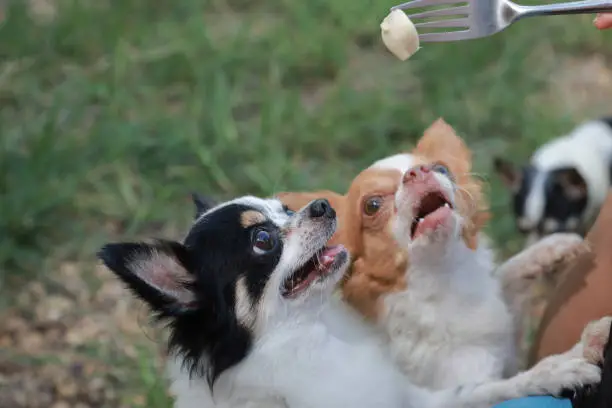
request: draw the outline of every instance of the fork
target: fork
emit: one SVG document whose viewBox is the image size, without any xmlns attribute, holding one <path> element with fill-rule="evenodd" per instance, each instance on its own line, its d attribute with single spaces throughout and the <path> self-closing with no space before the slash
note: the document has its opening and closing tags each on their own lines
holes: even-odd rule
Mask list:
<svg viewBox="0 0 612 408">
<path fill-rule="evenodd" d="M 591 0 L 531 6 L 520 5 L 508 0 L 414 0 L 392 7 L 391 11 L 398 9 L 404 10 L 434 6 L 449 6 L 441 8 L 412 14 L 407 14 L 410 19 L 420 18 L 431 19 L 427 21 L 415 23 L 417 30 L 424 28 L 443 28 L 462 29 L 464 30 L 418 34 L 420 42 L 443 42 L 473 39 L 490 36 L 503 30 L 520 19 L 528 17 L 548 15 L 579 14 L 585 14 L 603 12 L 612 12 L 612 0 Z M 439 19 L 441 18 L 452 17 L 451 19 Z"/>
</svg>

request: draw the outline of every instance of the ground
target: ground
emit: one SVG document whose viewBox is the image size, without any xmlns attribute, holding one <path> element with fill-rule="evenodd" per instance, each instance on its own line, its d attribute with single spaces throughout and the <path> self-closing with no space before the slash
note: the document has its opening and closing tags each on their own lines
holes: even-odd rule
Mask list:
<svg viewBox="0 0 612 408">
<path fill-rule="evenodd" d="M 442 115 L 469 143 L 475 152 L 476 170 L 488 183 L 495 216 L 489 231 L 505 254 L 521 247 L 508 212 L 508 196 L 491 172 L 491 156 L 500 153 L 522 161 L 537 144 L 565 132 L 581 120 L 608 113 L 612 86 L 612 36 L 595 31 L 589 15 L 526 20 L 492 38 L 450 44 L 426 44 L 409 62 L 399 62 L 382 47 L 378 25 L 393 2 L 341 0 L 190 0 L 172 1 L 122 0 L 33 0 L 0 4 L 0 154 L 2 207 L 0 213 L 0 404 L 3 408 L 118 407 L 170 407 L 158 358 L 163 350 L 161 334 L 149 326 L 146 313 L 95 260 L 95 250 L 104 240 L 148 236 L 180 237 L 194 211 L 188 199 L 192 189 L 220 199 L 244 193 L 269 195 L 276 191 L 320 188 L 343 189 L 354 174 L 368 163 L 411 145 L 428 124 Z"/>
</svg>

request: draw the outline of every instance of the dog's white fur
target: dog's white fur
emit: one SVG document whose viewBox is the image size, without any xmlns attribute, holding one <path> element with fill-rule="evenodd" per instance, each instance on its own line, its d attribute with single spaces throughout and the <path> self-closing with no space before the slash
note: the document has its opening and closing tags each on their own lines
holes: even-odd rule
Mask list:
<svg viewBox="0 0 612 408">
<path fill-rule="evenodd" d="M 534 373 L 539 379 L 535 382 L 528 376 L 520 375 L 504 381 L 494 381 L 462 389 L 449 389 L 432 392 L 412 385 L 391 360 L 379 334 L 339 300 L 333 299 L 316 318 L 314 314 L 297 324 L 285 322 L 260 339 L 253 352 L 244 362 L 222 375 L 214 389 L 214 399 L 210 395 L 207 384 L 201 379 L 190 380 L 185 372 L 180 369 L 180 360 L 175 360 L 170 370 L 173 380 L 172 391 L 177 397 L 175 408 L 236 408 L 240 407 L 297 408 L 341 408 L 349 406 L 355 408 L 386 407 L 391 408 L 487 408 L 505 400 L 544 392 L 557 393 L 565 386 L 599 381 L 600 370 L 582 358 L 582 347 L 577 345 L 572 355 L 554 356 L 535 367 Z"/>
<path fill-rule="evenodd" d="M 406 272 L 407 288 L 400 292 L 387 295 L 385 299 L 385 316 L 382 322 L 389 336 L 392 351 L 403 372 L 417 385 L 435 390 L 494 381 L 509 392 L 519 395 L 527 389 L 536 390 L 543 378 L 559 378 L 555 372 L 559 364 L 565 364 L 581 354 L 581 345 L 568 352 L 542 361 L 532 369 L 502 381 L 517 372 L 514 338 L 515 322 L 502 295 L 500 280 L 493 274 L 496 267 L 492 251 L 486 239 L 480 239 L 476 250 L 468 249 L 461 235 L 462 227 L 465 221 L 460 213 L 454 210 L 444 223 L 433 231 L 426 231 L 412 242 L 410 235 L 410 227 L 415 216 L 413 204 L 417 198 L 412 196 L 411 189 L 402 183 L 396 194 L 397 215 L 394 220 L 393 232 L 398 242 L 409 252 L 410 264 Z M 431 173 L 453 205 L 457 188 L 450 178 L 440 173 Z M 406 169 L 406 163 L 401 163 L 397 168 Z M 407 156 L 405 160 L 414 160 Z"/>
<path fill-rule="evenodd" d="M 176 357 L 170 366 L 173 393 L 177 396 L 175 408 L 235 408 L 242 407 L 341 408 L 345 407 L 358 408 L 384 407 L 389 408 L 487 408 L 503 400 L 545 392 L 558 393 L 562 388 L 600 381 L 600 369 L 582 358 L 582 348 L 578 345 L 571 354 L 552 357 L 535 367 L 541 374 L 535 382 L 529 377 L 520 375 L 508 380 L 464 387 L 432 391 L 413 385 L 400 370 L 390 355 L 386 337 L 375 327 L 366 322 L 345 304 L 331 296 L 333 288 L 344 271 L 346 265 L 305 295 L 307 299 L 295 302 L 281 301 L 276 292 L 283 277 L 302 259 L 309 256 L 323 235 L 312 226 L 304 226 L 304 222 L 295 222 L 277 269 L 271 278 L 256 318 L 255 342 L 250 352 L 242 362 L 221 374 L 214 386 L 212 396 L 205 381 L 197 376 L 192 379 L 182 368 L 180 357 Z M 448 362 L 456 376 L 476 371 L 474 363 L 471 370 L 459 371 L 459 362 L 487 362 L 487 358 L 474 358 L 474 353 L 467 353 L 471 359 L 462 358 L 461 354 L 445 352 L 434 364 L 442 369 L 444 357 L 449 357 Z M 427 371 L 434 360 L 422 359 L 422 369 Z M 480 350 L 477 337 L 466 351 Z M 472 310 L 468 300 L 460 306 L 465 310 Z M 402 327 L 410 325 L 410 319 L 406 319 Z M 462 324 L 472 328 L 467 318 Z M 418 347 L 424 347 L 428 339 L 424 339 Z M 431 321 L 432 325 L 440 326 L 438 321 Z M 432 350 L 440 346 L 432 344 Z M 423 328 L 423 321 L 418 322 Z"/>
<path fill-rule="evenodd" d="M 309 407 L 405 407 L 409 407 L 410 398 L 414 398 L 415 408 L 427 406 L 417 400 L 419 393 L 410 393 L 410 385 L 396 369 L 380 344 L 378 336 L 364 324 L 345 306 L 334 300 L 318 313 L 311 314 L 297 322 L 288 321 L 275 326 L 273 333 L 265 334 L 255 347 L 252 354 L 242 363 L 221 376 L 214 389 L 216 407 L 232 407 L 243 406 L 242 401 L 257 402 L 266 406 Z M 173 384 L 173 391 L 178 394 L 177 408 L 201 408 L 204 384 L 186 386 L 186 378 L 182 376 Z"/>
<path fill-rule="evenodd" d="M 434 389 L 440 389 L 470 382 L 478 382 L 501 378 L 505 375 L 514 373 L 514 326 L 512 317 L 502 297 L 500 283 L 493 273 L 495 266 L 493 253 L 485 239 L 480 239 L 476 251 L 469 249 L 460 237 L 461 217 L 457 212 L 453 212 L 453 225 L 448 225 L 448 240 L 438 236 L 440 231 L 419 238 L 414 242 L 410 242 L 410 228 L 413 216 L 409 205 L 401 206 L 410 199 L 410 193 L 402 184 L 396 195 L 396 205 L 400 209 L 394 225 L 395 235 L 399 243 L 409 251 L 411 262 L 406 274 L 408 281 L 406 290 L 386 296 L 385 303 L 387 312 L 384 324 L 390 336 L 392 348 L 402 368 L 416 384 Z M 452 202 L 455 194 L 455 187 L 450 179 L 440 174 L 434 175 Z M 406 167 L 405 163 L 397 167 L 403 171 Z"/>
<path fill-rule="evenodd" d="M 498 280 L 491 275 L 494 265 L 489 249 L 480 245 L 474 253 L 459 240 L 439 250 L 431 262 L 425 261 L 426 254 L 411 257 L 411 266 L 409 272 L 409 289 L 388 296 L 385 301 L 387 313 L 384 323 L 390 336 L 393 349 L 402 367 L 417 384 L 435 389 L 439 389 L 467 382 L 479 382 L 514 373 L 514 335 L 513 320 L 502 298 Z"/>
</svg>

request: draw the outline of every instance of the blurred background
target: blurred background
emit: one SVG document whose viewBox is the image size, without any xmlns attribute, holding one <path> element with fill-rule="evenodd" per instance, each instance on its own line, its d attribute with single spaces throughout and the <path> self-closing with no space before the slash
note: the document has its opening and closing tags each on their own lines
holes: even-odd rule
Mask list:
<svg viewBox="0 0 612 408">
<path fill-rule="evenodd" d="M 469 143 L 475 154 L 477 172 L 487 180 L 495 216 L 489 229 L 503 253 L 510 254 L 521 247 L 509 210 L 508 194 L 492 174 L 491 157 L 497 153 L 522 162 L 538 144 L 567 132 L 578 122 L 612 112 L 612 33 L 603 34 L 592 27 L 592 16 L 557 17 L 526 20 L 490 39 L 446 44 L 426 44 L 410 61 L 400 62 L 383 48 L 379 26 L 394 1 L 376 0 L 5 0 L 0 8 L 0 408 L 170 407 L 160 363 L 163 337 L 149 325 L 147 313 L 95 259 L 95 251 L 103 241 L 148 236 L 179 238 L 194 214 L 188 193 L 195 191 L 221 199 L 245 193 L 269 195 L 276 191 L 327 188 L 343 191 L 354 174 L 375 160 L 410 147 L 429 124 L 442 115 Z"/>
</svg>

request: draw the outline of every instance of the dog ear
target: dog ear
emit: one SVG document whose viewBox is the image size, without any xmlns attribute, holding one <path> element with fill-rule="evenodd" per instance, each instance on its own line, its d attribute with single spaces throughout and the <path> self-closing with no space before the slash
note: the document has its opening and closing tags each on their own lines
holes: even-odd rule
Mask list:
<svg viewBox="0 0 612 408">
<path fill-rule="evenodd" d="M 199 218 L 202 214 L 210 209 L 216 205 L 214 200 L 210 197 L 201 195 L 193 191 L 191 195 L 192 196 L 192 200 L 196 208 L 195 219 Z"/>
<path fill-rule="evenodd" d="M 145 243 L 118 243 L 105 245 L 98 253 L 98 258 L 126 284 L 132 292 L 149 304 L 153 311 L 166 315 L 175 315 L 195 307 L 196 297 L 193 291 L 194 276 L 190 273 L 187 265 L 189 264 L 188 253 L 185 247 L 177 242 L 160 240 L 151 244 Z"/>
<path fill-rule="evenodd" d="M 441 118 L 440 118 L 426 129 L 423 135 L 418 141 L 416 146 L 413 150 L 414 154 L 441 162 L 448 166 L 453 173 L 462 177 L 470 173 L 472 165 L 472 154 L 462 138 L 456 132 L 452 127 Z"/>
<path fill-rule="evenodd" d="M 494 157 L 493 164 L 494 170 L 499 176 L 506 187 L 512 189 L 516 189 L 520 182 L 521 174 L 520 176 L 520 171 L 516 168 L 514 164 L 507 160 L 500 157 Z"/>
</svg>

